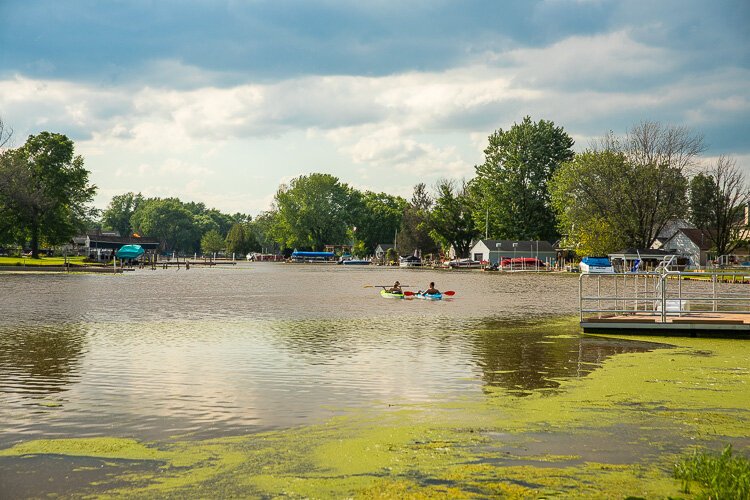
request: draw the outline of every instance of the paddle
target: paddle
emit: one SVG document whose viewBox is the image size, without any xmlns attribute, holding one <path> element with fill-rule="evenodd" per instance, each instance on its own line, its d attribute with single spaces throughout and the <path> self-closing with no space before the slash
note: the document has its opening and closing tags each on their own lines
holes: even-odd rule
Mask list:
<svg viewBox="0 0 750 500">
<path fill-rule="evenodd" d="M 448 290 L 450 291 L 441 292 L 442 295 L 447 296 L 451 296 L 455 295 L 456 291 Z M 405 291 L 403 292 L 404 296 L 412 296 L 417 295 L 417 293 L 409 291 Z"/>
<path fill-rule="evenodd" d="M 379 288 L 390 288 L 394 285 L 390 284 L 388 285 L 363 285 L 363 288 L 374 288 L 372 287 Z M 403 288 L 411 287 L 412 286 L 406 285 L 399 285 Z"/>
</svg>

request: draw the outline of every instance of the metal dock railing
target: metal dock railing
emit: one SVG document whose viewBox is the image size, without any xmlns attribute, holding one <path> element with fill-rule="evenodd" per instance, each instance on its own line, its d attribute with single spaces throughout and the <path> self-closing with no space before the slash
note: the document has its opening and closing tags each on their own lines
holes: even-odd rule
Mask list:
<svg viewBox="0 0 750 500">
<path fill-rule="evenodd" d="M 689 329 L 693 335 L 697 330 L 731 330 L 750 333 L 750 272 L 734 271 L 696 272 L 670 271 L 664 268 L 654 272 L 617 273 L 611 274 L 582 274 L 579 279 L 579 303 L 581 324 L 585 331 L 648 331 L 655 333 L 660 330 L 674 330 L 671 334 Z"/>
</svg>

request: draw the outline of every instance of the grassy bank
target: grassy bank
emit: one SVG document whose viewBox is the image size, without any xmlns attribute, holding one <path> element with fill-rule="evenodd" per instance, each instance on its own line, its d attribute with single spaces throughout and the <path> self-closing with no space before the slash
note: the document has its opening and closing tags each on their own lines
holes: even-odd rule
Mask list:
<svg viewBox="0 0 750 500">
<path fill-rule="evenodd" d="M 25 266 L 29 267 L 40 266 L 64 266 L 66 261 L 65 257 L 42 257 L 38 259 L 33 259 L 29 257 L 12 257 L 0 256 L 0 266 Z M 74 257 L 68 257 L 67 260 L 68 264 L 77 266 L 86 265 L 82 256 L 76 256 Z"/>
</svg>

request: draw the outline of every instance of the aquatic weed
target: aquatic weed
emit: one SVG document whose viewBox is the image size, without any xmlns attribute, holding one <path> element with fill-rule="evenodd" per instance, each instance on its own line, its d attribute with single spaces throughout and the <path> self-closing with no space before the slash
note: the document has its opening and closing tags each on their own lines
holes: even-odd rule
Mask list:
<svg viewBox="0 0 750 500">
<path fill-rule="evenodd" d="M 718 455 L 697 450 L 690 456 L 679 461 L 675 466 L 675 478 L 683 480 L 683 491 L 689 494 L 692 481 L 697 483 L 704 489 L 697 498 L 722 499 L 750 499 L 750 460 L 742 456 L 733 456 L 731 443 Z"/>
</svg>

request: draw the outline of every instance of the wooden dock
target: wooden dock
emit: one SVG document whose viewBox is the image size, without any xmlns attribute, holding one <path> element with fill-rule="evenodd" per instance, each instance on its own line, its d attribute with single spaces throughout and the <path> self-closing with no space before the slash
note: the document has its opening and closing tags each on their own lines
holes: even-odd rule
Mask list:
<svg viewBox="0 0 750 500">
<path fill-rule="evenodd" d="M 584 333 L 604 333 L 669 336 L 750 338 L 750 315 L 727 313 L 701 313 L 696 315 L 685 314 L 679 317 L 668 316 L 662 323 L 660 315 L 647 315 L 641 314 L 595 317 L 588 317 L 580 322 Z"/>
<path fill-rule="evenodd" d="M 642 273 L 623 273 L 603 275 L 583 274 L 579 282 L 580 323 L 584 333 L 601 333 L 670 336 L 743 338 L 750 338 L 750 288 L 746 284 L 750 279 L 750 275 L 739 273 L 730 281 L 725 279 L 726 272 L 681 272 L 664 270 L 660 272 Z"/>
</svg>

